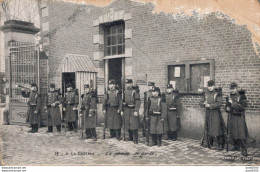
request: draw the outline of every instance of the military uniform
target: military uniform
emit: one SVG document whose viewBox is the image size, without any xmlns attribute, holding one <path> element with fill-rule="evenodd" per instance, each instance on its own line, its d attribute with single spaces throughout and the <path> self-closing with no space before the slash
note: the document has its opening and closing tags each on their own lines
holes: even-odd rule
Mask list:
<svg viewBox="0 0 260 172">
<path fill-rule="evenodd" d="M 235 93 L 230 93 L 230 98 L 232 101 L 232 103 L 230 103 L 229 110 L 226 106 L 225 109 L 229 114 L 230 112 L 230 118 L 229 131 L 230 138 L 232 138 L 234 142 L 234 149 L 232 150 L 239 150 L 240 146 L 242 149 L 241 148 L 242 152 L 243 155 L 247 155 L 246 139 L 248 138 L 248 131 L 245 119 L 245 109 L 247 106 L 247 100 L 244 89 L 239 91 Z M 231 86 L 236 87 L 237 87 L 236 83 L 232 83 Z"/>
<path fill-rule="evenodd" d="M 47 111 L 48 127 L 48 131 L 46 132 L 52 132 L 53 130 L 53 126 L 56 127 L 59 132 L 61 131 L 61 116 L 60 109 L 59 107 L 61 98 L 59 92 L 55 90 L 48 92 L 46 97 L 45 100 L 45 107 Z M 55 89 L 55 85 L 53 84 L 51 84 L 51 88 Z"/>
<path fill-rule="evenodd" d="M 112 90 L 108 90 L 105 96 L 105 100 L 103 106 L 103 110 L 106 110 L 105 118 L 106 118 L 105 122 L 106 122 L 105 126 L 110 129 L 110 133 L 111 137 L 115 137 L 115 135 L 117 139 L 120 140 L 121 134 L 122 118 L 121 120 L 120 109 L 121 109 L 120 105 L 121 97 L 119 93 L 119 90 L 114 89 Z M 114 84 L 116 82 L 114 81 L 110 81 L 110 84 Z"/>
<path fill-rule="evenodd" d="M 166 113 L 165 126 L 165 131 L 167 131 L 168 139 L 175 140 L 177 139 L 177 115 L 178 111 L 177 104 L 178 90 L 174 90 L 173 92 L 167 93 L 165 94 L 166 110 L 165 108 Z M 172 85 L 173 84 L 168 84 L 167 88 L 173 88 Z M 163 110 L 164 112 L 164 109 Z"/>
<path fill-rule="evenodd" d="M 93 139 L 95 142 L 97 139 L 96 131 L 97 119 L 97 104 L 98 102 L 97 93 L 93 91 L 92 92 L 86 93 L 81 95 L 82 100 L 81 105 L 81 112 L 83 116 L 84 125 L 84 129 L 86 129 L 86 133 L 87 137 L 89 134 Z M 85 88 L 89 88 L 89 84 L 85 85 Z"/>
<path fill-rule="evenodd" d="M 204 94 L 203 99 L 200 103 L 202 107 L 206 108 L 205 120 L 204 129 L 204 133 L 207 133 L 204 138 L 204 142 L 208 144 L 208 143 L 211 145 L 205 145 L 209 147 L 213 146 L 214 138 L 217 138 L 218 146 L 221 151 L 224 147 L 224 140 L 225 124 L 222 115 L 220 111 L 220 108 L 222 104 L 222 94 L 220 90 L 222 90 L 220 88 L 216 89 L 216 88 L 212 91 L 207 90 Z M 214 86 L 214 81 L 210 80 L 208 83 L 208 86 Z M 209 107 L 205 107 L 205 104 L 209 104 Z"/>
<path fill-rule="evenodd" d="M 125 125 L 124 129 L 127 130 L 128 130 L 129 136 L 129 141 L 131 141 L 133 140 L 136 145 L 138 142 L 138 132 L 140 125 L 139 110 L 141 102 L 140 101 L 140 95 L 138 91 L 134 90 L 134 88 L 132 87 L 127 87 L 124 94 L 123 104 L 124 118 L 124 125 Z M 132 80 L 127 80 L 127 83 L 132 83 Z"/>
<path fill-rule="evenodd" d="M 150 127 L 150 134 L 152 138 L 153 143 L 152 146 L 155 145 L 161 146 L 162 135 L 164 132 L 164 122 L 165 116 L 162 116 L 162 103 L 161 98 L 158 94 L 158 97 L 151 96 L 153 97 L 150 98 L 149 109 Z M 160 89 L 157 87 L 155 87 L 153 91 L 160 92 Z"/>
<path fill-rule="evenodd" d="M 40 116 L 39 112 L 41 104 L 41 100 L 40 96 L 37 92 L 37 90 L 33 91 L 29 91 L 31 92 L 23 91 L 22 92 L 22 96 L 28 98 L 29 96 L 29 101 L 27 102 L 28 106 L 27 114 L 26 118 L 26 122 L 30 124 L 31 124 L 32 129 L 28 132 L 36 133 L 34 132 L 38 132 L 38 127 L 40 120 Z M 31 87 L 37 87 L 36 84 L 31 84 Z"/>
<path fill-rule="evenodd" d="M 151 89 L 145 92 L 144 93 L 144 111 L 143 128 L 143 136 L 146 137 L 146 142 L 149 143 L 150 127 L 150 119 L 148 119 L 149 115 L 149 106 L 150 98 L 152 97 L 152 93 L 153 89 Z M 154 82 L 148 82 L 148 86 L 153 87 L 155 86 Z"/>
<path fill-rule="evenodd" d="M 77 112 L 76 110 L 79 102 L 79 98 L 77 94 L 76 94 L 74 90 L 70 90 L 72 91 L 67 91 L 65 94 L 64 103 L 63 103 L 65 110 L 65 120 L 68 124 L 69 129 L 70 131 L 74 130 L 76 133 L 77 129 Z M 71 87 L 70 85 L 67 87 Z"/>
</svg>

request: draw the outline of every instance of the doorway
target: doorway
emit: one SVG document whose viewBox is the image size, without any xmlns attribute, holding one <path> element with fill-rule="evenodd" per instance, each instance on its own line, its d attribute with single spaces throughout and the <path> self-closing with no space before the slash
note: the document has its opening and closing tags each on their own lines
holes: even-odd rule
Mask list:
<svg viewBox="0 0 260 172">
<path fill-rule="evenodd" d="M 75 72 L 63 72 L 62 75 L 62 93 L 63 97 L 66 91 L 66 84 L 70 83 L 72 84 L 72 88 L 75 89 L 76 87 L 75 76 Z"/>
<path fill-rule="evenodd" d="M 116 58 L 114 59 L 109 59 L 108 62 L 108 80 L 114 79 L 120 90 L 122 89 L 122 75 L 123 77 L 122 70 L 122 58 Z"/>
</svg>

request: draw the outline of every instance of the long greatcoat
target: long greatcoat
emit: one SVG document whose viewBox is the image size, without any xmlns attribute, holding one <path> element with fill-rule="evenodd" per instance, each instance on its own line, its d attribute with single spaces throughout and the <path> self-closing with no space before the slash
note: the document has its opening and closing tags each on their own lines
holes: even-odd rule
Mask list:
<svg viewBox="0 0 260 172">
<path fill-rule="evenodd" d="M 163 119 L 165 119 L 165 116 L 162 115 L 166 113 L 162 113 L 162 109 L 166 109 L 161 107 L 166 105 L 166 104 L 162 102 L 160 97 L 151 97 L 149 102 L 149 106 L 150 122 L 150 134 L 163 134 L 164 132 L 164 121 L 160 120 Z M 159 112 L 162 114 L 156 114 L 152 112 Z"/>
<path fill-rule="evenodd" d="M 229 131 L 230 138 L 237 139 L 245 139 L 249 136 L 245 118 L 245 109 L 247 105 L 247 99 L 245 95 L 242 95 L 238 93 L 234 94 L 230 94 L 230 97 L 232 100 L 233 101 L 230 107 L 230 111 L 229 109 L 228 111 L 226 106 L 225 109 L 230 115 Z"/>
<path fill-rule="evenodd" d="M 204 102 L 208 102 L 206 103 L 211 105 L 210 106 L 209 108 L 206 108 L 205 121 L 204 129 L 209 135 L 211 137 L 221 136 L 224 135 L 225 129 L 225 125 L 222 114 L 221 115 L 220 108 L 222 104 L 222 94 L 214 90 L 212 91 L 206 91 L 204 95 L 203 99 L 200 103 L 201 106 L 205 107 Z"/>
<path fill-rule="evenodd" d="M 177 115 L 178 111 L 177 104 L 177 97 L 178 95 L 172 92 L 173 93 L 167 93 L 166 96 L 166 107 L 167 105 L 166 110 L 167 108 L 166 113 L 168 113 L 164 116 L 166 116 L 165 123 L 165 131 L 169 131 L 174 132 L 172 131 L 177 131 Z"/>
<path fill-rule="evenodd" d="M 135 130 L 140 128 L 140 123 L 139 110 L 141 102 L 140 101 L 140 94 L 136 92 L 133 88 L 127 88 L 125 91 L 124 98 L 123 102 L 124 118 L 125 129 L 128 130 Z M 134 112 L 138 112 L 138 116 L 134 116 Z"/>
<path fill-rule="evenodd" d="M 77 111 L 75 110 L 73 110 L 73 108 L 77 108 L 78 107 L 79 99 L 78 95 L 76 95 L 75 91 L 71 90 L 73 91 L 70 91 L 66 92 L 64 102 L 64 107 L 66 108 L 65 115 L 65 121 L 68 122 L 75 122 L 77 119 L 77 113 L 76 115 Z"/>
<path fill-rule="evenodd" d="M 90 93 L 86 94 L 82 94 L 81 99 L 82 97 L 81 108 L 81 112 L 83 117 L 84 125 L 84 129 L 88 129 L 95 128 L 97 124 L 97 107 L 98 99 L 96 94 L 94 93 Z"/>
<path fill-rule="evenodd" d="M 56 91 L 51 91 L 49 92 L 48 92 L 46 97 L 45 98 L 45 105 L 47 108 L 48 124 L 48 126 L 56 126 L 61 125 L 61 116 L 59 104 L 60 104 L 61 97 L 60 97 L 58 92 Z M 55 106 L 51 105 L 54 104 L 55 104 Z"/>
<path fill-rule="evenodd" d="M 105 119 L 105 124 L 106 128 L 113 129 L 120 129 L 122 125 L 122 123 L 121 114 L 117 112 L 119 110 L 120 112 L 121 106 L 120 108 L 121 97 L 118 90 L 108 90 L 105 96 L 105 100 L 103 106 L 103 110 L 106 110 Z"/>
<path fill-rule="evenodd" d="M 40 116 L 39 112 L 41 104 L 41 100 L 40 95 L 36 92 L 30 92 L 22 91 L 22 96 L 28 98 L 29 96 L 29 101 L 27 102 L 28 106 L 27 114 L 26 118 L 26 122 L 30 124 L 38 124 L 40 121 Z M 35 112 L 36 110 L 36 114 Z"/>
</svg>

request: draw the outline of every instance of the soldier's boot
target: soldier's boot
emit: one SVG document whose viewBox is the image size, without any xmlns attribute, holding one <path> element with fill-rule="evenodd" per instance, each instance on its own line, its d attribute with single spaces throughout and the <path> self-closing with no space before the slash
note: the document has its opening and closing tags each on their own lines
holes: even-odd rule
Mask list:
<svg viewBox="0 0 260 172">
<path fill-rule="evenodd" d="M 73 122 L 68 122 L 67 124 L 68 128 L 67 126 L 67 131 L 72 131 L 73 130 L 72 123 Z"/>
<path fill-rule="evenodd" d="M 72 122 L 73 130 L 75 132 L 77 132 L 77 122 L 75 121 Z"/>
<path fill-rule="evenodd" d="M 115 136 L 115 130 L 111 129 L 110 130 L 110 138 L 116 137 Z"/>
<path fill-rule="evenodd" d="M 121 129 L 116 129 L 115 133 L 116 131 L 116 136 L 117 140 L 119 140 L 120 142 L 121 138 L 121 134 L 120 136 L 121 132 Z"/>
<path fill-rule="evenodd" d="M 240 147 L 240 145 L 239 140 L 235 139 L 233 140 L 234 144 L 234 147 L 229 151 L 239 151 Z"/>
<path fill-rule="evenodd" d="M 220 150 L 220 151 L 224 149 L 225 144 L 223 143 L 225 143 L 224 140 L 224 136 L 218 136 L 217 138 L 218 146 L 218 150 Z"/>
<path fill-rule="evenodd" d="M 157 135 L 158 143 L 159 148 L 162 144 L 162 134 L 159 134 Z"/>
<path fill-rule="evenodd" d="M 241 154 L 244 156 L 248 156 L 246 142 L 246 140 L 240 140 L 241 150 L 242 150 Z"/>
<path fill-rule="evenodd" d="M 30 127 L 32 128 L 27 132 L 31 133 L 33 130 L 33 125 L 32 123 Z"/>
<path fill-rule="evenodd" d="M 53 126 L 48 126 L 48 131 L 47 129 L 46 133 L 53 132 Z"/>
<path fill-rule="evenodd" d="M 33 124 L 33 129 L 31 133 L 35 133 L 38 132 L 38 124 Z"/>
<path fill-rule="evenodd" d="M 133 141 L 133 131 L 132 130 L 128 130 L 128 134 L 129 138 L 128 136 L 128 141 Z"/>
<path fill-rule="evenodd" d="M 97 141 L 96 128 L 92 128 L 91 131 L 93 141 Z"/>
<path fill-rule="evenodd" d="M 209 140 L 210 148 L 212 149 L 213 148 L 214 138 L 215 137 L 210 137 Z"/>
<path fill-rule="evenodd" d="M 151 134 L 152 140 L 151 146 L 153 146 L 157 145 L 157 135 L 155 134 Z"/>
<path fill-rule="evenodd" d="M 88 139 L 92 138 L 91 135 L 91 130 L 90 129 L 86 129 L 85 133 L 86 135 L 86 139 Z"/>
<path fill-rule="evenodd" d="M 172 135 L 174 135 L 172 137 L 172 141 L 176 141 L 177 139 L 177 131 L 174 131 Z"/>
<path fill-rule="evenodd" d="M 133 130 L 133 136 L 134 144 L 138 144 L 138 130 Z"/>
<path fill-rule="evenodd" d="M 56 128 L 59 133 L 61 132 L 61 125 L 57 125 Z"/>
<path fill-rule="evenodd" d="M 167 135 L 166 140 L 171 140 L 172 139 L 172 135 L 171 131 L 167 131 Z"/>
</svg>

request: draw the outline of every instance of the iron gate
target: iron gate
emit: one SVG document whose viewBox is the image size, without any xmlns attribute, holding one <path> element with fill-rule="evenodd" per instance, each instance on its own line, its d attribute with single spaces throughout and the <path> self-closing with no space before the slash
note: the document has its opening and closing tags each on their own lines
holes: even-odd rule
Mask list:
<svg viewBox="0 0 260 172">
<path fill-rule="evenodd" d="M 10 109 L 10 123 L 16 123 L 25 124 L 26 122 L 27 104 L 28 98 L 21 97 L 21 92 L 20 88 L 16 88 L 18 84 L 29 88 L 31 83 L 38 83 L 38 77 L 39 67 L 38 69 L 39 62 L 38 53 L 36 49 L 35 44 L 31 42 L 24 42 L 10 41 L 8 44 L 10 56 L 9 57 L 9 71 L 10 83 L 9 87 L 10 105 L 9 103 Z"/>
</svg>

